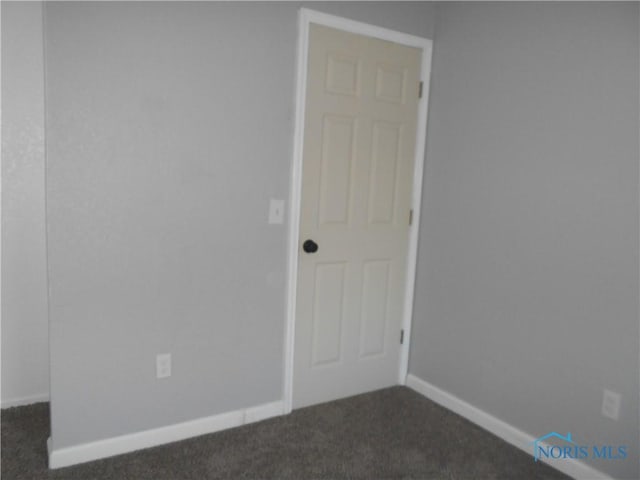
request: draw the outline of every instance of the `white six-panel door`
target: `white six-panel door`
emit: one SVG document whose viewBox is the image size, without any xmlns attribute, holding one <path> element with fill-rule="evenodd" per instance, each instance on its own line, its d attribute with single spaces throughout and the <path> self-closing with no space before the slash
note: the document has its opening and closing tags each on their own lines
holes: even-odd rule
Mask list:
<svg viewBox="0 0 640 480">
<path fill-rule="evenodd" d="M 318 25 L 310 24 L 303 159 L 297 295 L 296 302 L 293 397 L 293 407 L 301 407 L 397 384 L 401 326 L 405 290 L 419 94 L 421 49 Z M 315 253 L 306 253 L 303 248 L 305 240 L 311 240 L 319 247 Z"/>
</svg>

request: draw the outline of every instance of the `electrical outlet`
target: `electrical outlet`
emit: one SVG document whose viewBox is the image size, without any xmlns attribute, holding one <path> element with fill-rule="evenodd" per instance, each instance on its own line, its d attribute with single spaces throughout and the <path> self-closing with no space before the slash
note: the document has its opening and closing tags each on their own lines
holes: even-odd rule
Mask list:
<svg viewBox="0 0 640 480">
<path fill-rule="evenodd" d="M 269 218 L 269 224 L 282 224 L 284 221 L 284 200 L 274 199 L 270 199 Z"/>
<path fill-rule="evenodd" d="M 158 379 L 169 377 L 171 376 L 171 353 L 165 354 L 158 354 L 156 358 L 156 374 Z"/>
<path fill-rule="evenodd" d="M 618 420 L 619 416 L 620 407 L 621 401 L 621 395 L 618 393 L 605 389 L 604 389 L 603 393 L 602 410 L 602 415 L 606 417 L 614 420 Z"/>
</svg>

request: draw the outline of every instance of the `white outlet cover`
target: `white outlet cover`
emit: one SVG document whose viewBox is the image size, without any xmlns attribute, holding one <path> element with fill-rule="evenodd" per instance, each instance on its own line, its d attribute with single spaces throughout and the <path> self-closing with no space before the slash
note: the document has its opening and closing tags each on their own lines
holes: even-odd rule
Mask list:
<svg viewBox="0 0 640 480">
<path fill-rule="evenodd" d="M 620 407 L 621 401 L 621 395 L 618 393 L 605 389 L 604 389 L 603 393 L 602 410 L 602 415 L 606 417 L 614 420 L 618 420 L 619 416 Z"/>
<path fill-rule="evenodd" d="M 284 200 L 280 199 L 270 199 L 269 216 L 269 224 L 282 224 L 284 221 Z"/>
<path fill-rule="evenodd" d="M 171 376 L 171 353 L 165 354 L 158 354 L 156 358 L 156 375 L 158 379 L 162 378 L 166 378 Z"/>
</svg>

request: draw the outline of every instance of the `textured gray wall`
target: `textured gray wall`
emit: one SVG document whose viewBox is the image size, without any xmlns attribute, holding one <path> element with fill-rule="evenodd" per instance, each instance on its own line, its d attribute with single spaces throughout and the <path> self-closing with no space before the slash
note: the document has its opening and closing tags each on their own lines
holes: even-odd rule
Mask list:
<svg viewBox="0 0 640 480">
<path fill-rule="evenodd" d="M 38 2 L 2 2 L 2 251 L 2 406 L 8 406 L 13 404 L 46 399 L 49 391 L 49 370 L 46 273 L 44 147 L 44 90 L 42 38 L 42 5 Z"/>
<path fill-rule="evenodd" d="M 638 302 L 639 20 L 637 3 L 506 3 L 438 4 L 436 31 L 416 299 L 410 366 L 411 373 L 533 435 L 569 431 L 582 443 L 628 444 L 631 457 L 626 461 L 603 461 L 595 466 L 619 478 L 638 478 Z M 603 387 L 623 394 L 620 420 L 616 422 L 600 416 Z"/>
<path fill-rule="evenodd" d="M 286 226 L 267 225 L 268 198 L 288 198 L 293 130 L 295 63 L 298 4 L 133 3 L 47 3 L 45 9 L 47 116 L 47 224 L 49 237 L 52 428 L 55 449 L 274 401 L 281 398 L 285 312 Z M 422 36 L 432 35 L 432 6 L 428 4 L 310 4 L 306 6 Z M 155 377 L 155 354 L 173 353 L 173 377 L 158 381 Z"/>
</svg>

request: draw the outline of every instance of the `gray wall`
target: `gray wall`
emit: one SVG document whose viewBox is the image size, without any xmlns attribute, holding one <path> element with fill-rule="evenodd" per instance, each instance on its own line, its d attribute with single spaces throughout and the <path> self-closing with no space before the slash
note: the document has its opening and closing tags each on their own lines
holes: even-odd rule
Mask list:
<svg viewBox="0 0 640 480">
<path fill-rule="evenodd" d="M 267 225 L 268 198 L 288 198 L 293 130 L 297 4 L 140 3 L 46 3 L 45 12 L 47 119 L 47 224 L 49 241 L 52 427 L 54 449 L 206 416 L 281 399 L 285 310 L 286 227 Z M 432 6 L 428 4 L 358 4 L 307 4 L 313 8 L 427 37 L 432 34 Z M 173 354 L 173 377 L 159 381 L 155 377 L 155 354 L 166 352 Z"/>
<path fill-rule="evenodd" d="M 415 313 L 410 365 L 413 374 L 535 436 L 553 431 L 570 432 L 581 443 L 628 444 L 630 453 L 628 461 L 605 461 L 595 466 L 619 478 L 638 478 L 638 338 L 638 295 L 639 26 L 638 3 L 511 3 L 438 4 L 436 30 Z M 615 422 L 600 415 L 603 387 L 623 394 L 620 420 Z"/>
<path fill-rule="evenodd" d="M 44 89 L 43 66 L 42 10 L 40 2 L 19 3 L 2 2 L 2 247 L 2 407 L 48 398 L 49 387 L 45 225 L 44 163 Z"/>
</svg>

